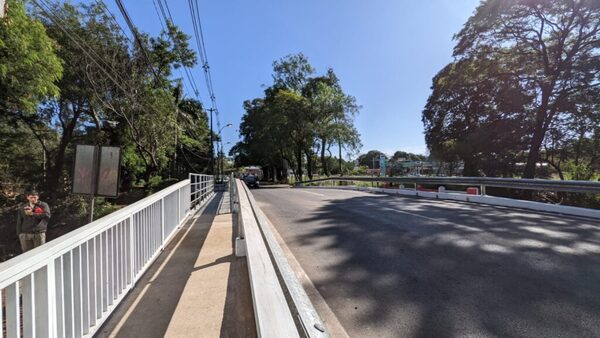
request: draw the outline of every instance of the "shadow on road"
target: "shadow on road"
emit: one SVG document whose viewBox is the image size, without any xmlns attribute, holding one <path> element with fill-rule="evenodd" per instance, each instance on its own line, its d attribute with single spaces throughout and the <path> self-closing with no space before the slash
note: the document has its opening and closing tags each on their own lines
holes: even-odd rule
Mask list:
<svg viewBox="0 0 600 338">
<path fill-rule="evenodd" d="M 329 272 L 326 280 L 312 280 L 333 308 L 339 305 L 348 306 L 348 299 L 356 300 L 354 309 L 340 309 L 358 321 L 354 326 L 361 327 L 360 335 L 369 336 L 380 325 L 392 326 L 393 336 L 436 337 L 473 335 L 512 337 L 538 336 L 585 337 L 597 336 L 600 331 L 600 223 L 596 221 L 541 214 L 495 207 L 413 198 L 395 198 L 372 195 L 329 200 L 314 212 L 302 218 L 298 225 L 306 225 L 298 239 L 298 246 L 313 246 L 327 238 L 327 245 L 320 247 L 320 254 L 344 257 L 339 264 L 328 266 Z M 320 226 L 308 226 L 317 222 Z"/>
</svg>

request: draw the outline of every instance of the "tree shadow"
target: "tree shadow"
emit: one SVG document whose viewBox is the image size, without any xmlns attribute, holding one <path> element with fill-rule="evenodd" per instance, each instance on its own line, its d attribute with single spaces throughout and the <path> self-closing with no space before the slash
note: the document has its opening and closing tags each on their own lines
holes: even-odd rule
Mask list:
<svg viewBox="0 0 600 338">
<path fill-rule="evenodd" d="M 106 323 L 95 336 L 99 337 L 115 336 L 130 337 L 161 337 L 165 335 L 190 276 L 196 270 L 195 263 L 215 217 L 222 194 L 218 192 L 199 217 L 190 219 L 174 237 L 164 251 L 156 260 L 137 283 L 135 287 L 108 319 Z"/>
<path fill-rule="evenodd" d="M 320 259 L 301 261 L 314 283 L 345 326 L 355 328 L 351 336 L 444 337 L 473 335 L 512 337 L 588 337 L 597 336 L 600 331 L 600 221 L 532 212 L 507 208 L 427 199 L 374 195 L 362 196 L 343 199 L 329 199 L 316 210 L 296 219 L 289 219 L 292 235 L 286 235 L 295 247 L 317 252 Z"/>
</svg>

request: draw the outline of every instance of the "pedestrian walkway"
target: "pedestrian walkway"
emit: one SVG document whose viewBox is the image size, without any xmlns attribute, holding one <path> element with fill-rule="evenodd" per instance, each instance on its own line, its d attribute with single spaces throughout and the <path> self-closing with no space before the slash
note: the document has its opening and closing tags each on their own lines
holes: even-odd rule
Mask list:
<svg viewBox="0 0 600 338">
<path fill-rule="evenodd" d="M 256 337 L 254 317 L 248 278 L 246 260 L 234 256 L 235 221 L 231 213 L 221 213 L 224 209 L 223 198 L 228 199 L 228 194 L 218 193 L 208 205 L 203 213 L 192 217 L 183 227 L 133 290 L 109 319 L 98 333 L 97 337 Z"/>
</svg>

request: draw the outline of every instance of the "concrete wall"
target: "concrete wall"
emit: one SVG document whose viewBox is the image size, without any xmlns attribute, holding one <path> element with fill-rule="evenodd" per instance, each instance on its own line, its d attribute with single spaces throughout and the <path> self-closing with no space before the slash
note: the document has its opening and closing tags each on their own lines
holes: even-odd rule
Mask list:
<svg viewBox="0 0 600 338">
<path fill-rule="evenodd" d="M 562 214 L 600 219 L 600 210 L 552 204 L 530 201 L 520 200 L 491 196 L 471 195 L 455 192 L 434 192 L 418 191 L 411 189 L 393 189 L 365 187 L 347 186 L 334 187 L 330 186 L 314 186 L 312 187 L 301 187 L 304 188 L 334 189 L 364 191 L 374 193 L 383 193 L 396 195 L 411 196 L 430 198 L 451 200 L 501 206 Z"/>
</svg>

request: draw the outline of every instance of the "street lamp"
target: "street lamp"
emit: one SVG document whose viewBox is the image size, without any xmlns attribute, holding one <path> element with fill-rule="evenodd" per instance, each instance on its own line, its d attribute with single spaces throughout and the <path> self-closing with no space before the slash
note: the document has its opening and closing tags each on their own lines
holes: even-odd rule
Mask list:
<svg viewBox="0 0 600 338">
<path fill-rule="evenodd" d="M 219 142 L 221 146 L 221 154 L 218 153 L 217 155 L 221 157 L 220 162 L 221 160 L 221 165 L 220 172 L 217 177 L 220 177 L 220 181 L 222 182 L 222 173 L 223 175 L 222 169 L 222 165 L 223 147 L 221 133 L 222 132 L 224 128 L 231 127 L 232 125 L 233 124 L 229 123 L 224 126 L 220 128 L 218 132 Z M 217 171 L 219 171 L 219 163 L 217 163 Z"/>
<path fill-rule="evenodd" d="M 223 180 L 224 176 L 224 154 L 223 143 L 221 143 L 221 147 L 220 162 L 220 166 L 221 180 Z M 232 143 L 230 142 L 228 142 L 224 144 L 227 145 Z"/>
</svg>

